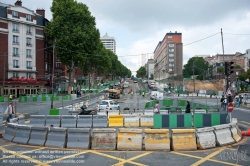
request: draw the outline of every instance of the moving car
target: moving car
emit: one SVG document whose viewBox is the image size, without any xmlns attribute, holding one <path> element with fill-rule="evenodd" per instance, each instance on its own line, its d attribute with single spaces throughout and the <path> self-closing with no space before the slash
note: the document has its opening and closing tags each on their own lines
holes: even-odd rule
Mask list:
<svg viewBox="0 0 250 166">
<path fill-rule="evenodd" d="M 102 110 L 108 110 L 106 111 L 111 110 L 119 110 L 120 107 L 118 103 L 112 100 L 103 100 L 101 101 L 100 101 L 97 107 L 97 108 L 99 111 Z"/>
<path fill-rule="evenodd" d="M 134 80 L 134 83 L 137 83 L 137 80 Z"/>
</svg>

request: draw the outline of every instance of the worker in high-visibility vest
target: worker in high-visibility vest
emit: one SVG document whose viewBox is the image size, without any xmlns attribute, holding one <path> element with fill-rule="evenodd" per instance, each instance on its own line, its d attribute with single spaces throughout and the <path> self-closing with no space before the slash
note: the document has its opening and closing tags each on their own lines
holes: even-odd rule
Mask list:
<svg viewBox="0 0 250 166">
<path fill-rule="evenodd" d="M 12 101 L 12 95 L 10 93 L 9 97 L 9 100 Z"/>
<path fill-rule="evenodd" d="M 142 97 L 144 98 L 145 93 L 146 92 L 142 91 Z"/>
</svg>

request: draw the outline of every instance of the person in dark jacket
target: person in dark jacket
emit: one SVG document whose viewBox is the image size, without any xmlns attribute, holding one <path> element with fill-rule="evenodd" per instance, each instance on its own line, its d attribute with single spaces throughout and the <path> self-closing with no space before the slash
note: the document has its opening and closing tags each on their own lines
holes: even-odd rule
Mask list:
<svg viewBox="0 0 250 166">
<path fill-rule="evenodd" d="M 190 105 L 189 101 L 186 101 L 187 105 L 186 103 L 186 109 L 185 113 L 191 113 L 190 109 Z"/>
</svg>

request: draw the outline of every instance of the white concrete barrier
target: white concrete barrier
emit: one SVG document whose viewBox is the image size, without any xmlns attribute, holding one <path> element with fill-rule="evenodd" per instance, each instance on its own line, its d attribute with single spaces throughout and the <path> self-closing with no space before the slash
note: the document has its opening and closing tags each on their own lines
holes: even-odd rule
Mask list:
<svg viewBox="0 0 250 166">
<path fill-rule="evenodd" d="M 228 124 L 224 124 L 222 125 L 213 126 L 215 130 L 214 132 L 216 137 L 216 142 L 218 146 L 221 146 L 233 143 L 236 141 L 232 138 L 232 135 L 230 129 L 230 125 Z"/>
<path fill-rule="evenodd" d="M 196 129 L 196 131 L 197 145 L 198 149 L 205 149 L 212 148 L 216 146 L 216 140 L 215 135 L 213 131 L 214 131 L 214 128 L 212 127 L 205 127 L 207 128 L 202 128 Z"/>
<path fill-rule="evenodd" d="M 137 115 L 125 115 L 124 118 L 124 127 L 139 127 L 139 116 Z"/>
<path fill-rule="evenodd" d="M 242 138 L 242 134 L 240 129 L 238 128 L 237 123 L 233 122 L 229 124 L 231 126 L 231 130 L 230 128 L 232 135 L 233 139 L 237 142 L 239 142 Z"/>
</svg>

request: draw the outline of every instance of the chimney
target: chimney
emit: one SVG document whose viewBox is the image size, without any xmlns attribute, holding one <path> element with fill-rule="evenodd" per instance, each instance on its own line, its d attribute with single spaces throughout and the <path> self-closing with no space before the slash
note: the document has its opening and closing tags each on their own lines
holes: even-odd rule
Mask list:
<svg viewBox="0 0 250 166">
<path fill-rule="evenodd" d="M 36 13 L 44 17 L 45 19 L 45 10 L 43 9 L 38 9 L 37 8 Z"/>
<path fill-rule="evenodd" d="M 15 3 L 15 6 L 22 6 L 22 1 L 21 0 L 17 0 Z"/>
</svg>

